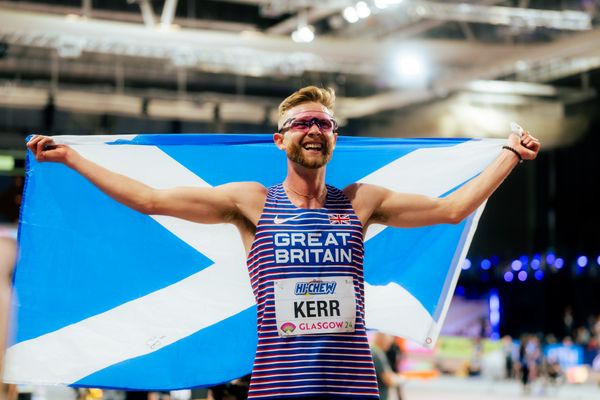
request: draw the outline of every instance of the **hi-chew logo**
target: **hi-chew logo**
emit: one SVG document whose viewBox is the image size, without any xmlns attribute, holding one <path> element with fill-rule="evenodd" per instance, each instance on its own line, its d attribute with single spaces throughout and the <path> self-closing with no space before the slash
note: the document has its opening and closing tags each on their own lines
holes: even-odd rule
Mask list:
<svg viewBox="0 0 600 400">
<path fill-rule="evenodd" d="M 334 281 L 329 282 L 317 280 L 306 282 L 300 282 L 296 283 L 295 290 L 295 295 L 319 295 L 334 294 L 337 283 Z"/>
</svg>

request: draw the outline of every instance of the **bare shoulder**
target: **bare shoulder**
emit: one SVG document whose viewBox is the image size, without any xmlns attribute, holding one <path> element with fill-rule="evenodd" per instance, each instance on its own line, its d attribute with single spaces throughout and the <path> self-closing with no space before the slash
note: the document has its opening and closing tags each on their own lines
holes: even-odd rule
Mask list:
<svg viewBox="0 0 600 400">
<path fill-rule="evenodd" d="M 375 185 L 356 182 L 358 183 L 353 183 L 347 186 L 343 189 L 344 194 L 350 199 L 353 204 L 356 202 L 358 203 L 367 202 L 380 201 L 388 190 L 382 187 Z"/>
<path fill-rule="evenodd" d="M 354 209 L 364 226 L 369 221 L 374 211 L 382 202 L 388 190 L 382 187 L 375 185 L 363 183 L 352 183 L 343 189 L 344 194 L 346 195 L 351 202 Z"/>
<path fill-rule="evenodd" d="M 220 189 L 225 191 L 238 201 L 254 201 L 258 199 L 265 198 L 267 194 L 267 188 L 258 182 L 232 182 L 219 186 Z"/>
<path fill-rule="evenodd" d="M 234 202 L 244 217 L 254 224 L 257 224 L 263 209 L 267 194 L 267 188 L 259 182 L 232 182 L 218 187 L 221 189 L 227 191 L 228 195 Z"/>
</svg>

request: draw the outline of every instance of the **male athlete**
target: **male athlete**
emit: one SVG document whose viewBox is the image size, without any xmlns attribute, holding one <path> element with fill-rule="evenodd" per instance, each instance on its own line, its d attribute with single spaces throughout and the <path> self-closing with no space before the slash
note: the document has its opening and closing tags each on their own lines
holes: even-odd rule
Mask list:
<svg viewBox="0 0 600 400">
<path fill-rule="evenodd" d="M 231 223 L 238 228 L 248 256 L 247 262 L 251 283 L 258 306 L 258 344 L 249 393 L 251 399 L 324 399 L 378 399 L 377 383 L 364 325 L 363 236 L 370 224 L 375 223 L 398 227 L 414 227 L 443 223 L 458 223 L 485 201 L 509 174 L 520 159 L 531 160 L 537 156 L 541 143 L 526 132 L 521 137 L 511 134 L 503 152 L 478 176 L 445 198 L 432 198 L 420 195 L 394 192 L 374 185 L 354 183 L 341 190 L 325 184 L 326 167 L 336 143 L 338 126 L 333 116 L 335 96 L 332 90 L 312 87 L 300 89 L 279 104 L 278 130 L 273 136 L 276 146 L 287 154 L 288 175 L 281 184 L 267 188 L 256 182 L 235 182 L 212 188 L 183 187 L 159 190 L 108 170 L 84 158 L 68 146 L 55 144 L 50 137 L 36 136 L 27 145 L 39 161 L 60 162 L 78 172 L 115 200 L 145 214 L 173 216 L 204 224 Z"/>
</svg>

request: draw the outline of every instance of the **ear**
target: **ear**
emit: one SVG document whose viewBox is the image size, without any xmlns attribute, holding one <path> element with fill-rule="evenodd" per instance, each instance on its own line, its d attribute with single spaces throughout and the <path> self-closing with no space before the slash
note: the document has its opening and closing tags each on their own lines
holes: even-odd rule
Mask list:
<svg viewBox="0 0 600 400">
<path fill-rule="evenodd" d="M 273 135 L 273 140 L 277 147 L 281 150 L 285 150 L 284 138 L 284 134 L 277 132 L 276 131 Z"/>
</svg>

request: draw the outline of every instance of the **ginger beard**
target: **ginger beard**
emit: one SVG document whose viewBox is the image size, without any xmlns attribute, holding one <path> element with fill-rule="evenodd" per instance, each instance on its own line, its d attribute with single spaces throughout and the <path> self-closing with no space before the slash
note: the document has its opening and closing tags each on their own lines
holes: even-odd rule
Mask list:
<svg viewBox="0 0 600 400">
<path fill-rule="evenodd" d="M 297 143 L 291 140 L 286 149 L 286 156 L 292 161 L 308 169 L 317 169 L 325 166 L 330 160 L 332 156 L 333 146 L 333 135 L 320 135 L 324 139 L 318 141 L 307 139 L 303 140 L 304 144 Z M 307 157 L 304 155 L 304 151 L 315 151 L 313 150 L 308 150 L 304 147 L 309 143 L 315 143 L 317 142 L 321 144 L 320 155 L 316 155 L 311 157 Z"/>
</svg>

